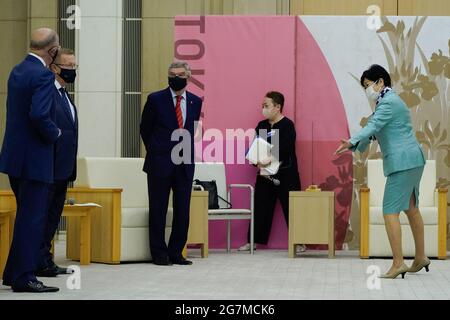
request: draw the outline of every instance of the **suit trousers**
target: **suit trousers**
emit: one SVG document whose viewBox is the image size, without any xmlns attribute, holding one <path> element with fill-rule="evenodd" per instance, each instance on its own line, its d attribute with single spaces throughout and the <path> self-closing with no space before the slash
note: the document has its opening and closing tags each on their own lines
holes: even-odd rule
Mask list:
<svg viewBox="0 0 450 320">
<path fill-rule="evenodd" d="M 292 171 L 292 174 L 285 174 L 274 177 L 281 181 L 279 186 L 275 186 L 273 182 L 266 178 L 260 175 L 257 176 L 255 187 L 254 210 L 254 242 L 259 244 L 266 245 L 269 239 L 277 199 L 279 199 L 281 205 L 285 220 L 288 226 L 289 218 L 289 191 L 300 191 L 300 182 L 298 173 Z M 248 232 L 248 242 L 250 242 L 250 229 Z"/>
<path fill-rule="evenodd" d="M 50 251 L 52 245 L 51 243 L 54 237 L 56 231 L 59 225 L 64 206 L 68 184 L 68 180 L 57 180 L 49 186 L 48 201 L 48 209 L 47 220 L 45 225 L 43 241 L 40 250 L 40 258 L 39 269 L 44 269 L 50 267 L 54 265 L 53 257 Z"/>
<path fill-rule="evenodd" d="M 149 173 L 147 177 L 148 185 L 150 215 L 149 224 L 149 233 L 151 254 L 153 258 L 166 258 L 179 259 L 182 255 L 182 251 L 186 243 L 187 239 L 189 224 L 190 202 L 193 180 L 187 178 L 186 171 L 183 164 L 175 166 L 171 175 L 167 177 L 160 177 L 154 174 Z M 168 244 L 166 244 L 165 238 L 166 220 L 169 198 L 171 189 L 173 192 L 173 213 L 172 230 Z"/>
<path fill-rule="evenodd" d="M 38 267 L 40 255 L 40 247 L 43 239 L 48 207 L 48 200 L 49 184 L 42 182 L 18 178 L 9 176 L 10 184 L 16 198 L 17 206 L 16 217 L 14 227 L 13 238 L 3 277 L 3 284 L 7 286 L 20 286 L 25 284 L 29 281 L 35 281 L 36 278 L 34 274 Z"/>
</svg>

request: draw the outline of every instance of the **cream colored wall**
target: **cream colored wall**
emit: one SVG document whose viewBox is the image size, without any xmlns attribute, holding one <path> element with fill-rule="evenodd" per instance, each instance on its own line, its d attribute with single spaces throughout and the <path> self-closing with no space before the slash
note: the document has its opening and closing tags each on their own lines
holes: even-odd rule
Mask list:
<svg viewBox="0 0 450 320">
<path fill-rule="evenodd" d="M 28 24 L 28 37 L 32 30 L 41 27 L 48 27 L 57 30 L 57 19 L 58 15 L 57 11 L 58 7 L 58 0 L 28 0 L 28 14 L 27 18 Z"/>
<path fill-rule="evenodd" d="M 3 141 L 4 130 L 5 126 L 6 107 L 7 82 L 11 68 L 19 62 L 23 57 L 26 51 L 27 43 L 27 27 L 28 5 L 28 0 L 2 0 L 0 3 L 0 43 L 3 43 L 0 47 L 0 54 L 2 61 L 0 64 L 0 141 Z"/>
<path fill-rule="evenodd" d="M 367 15 L 367 8 L 372 5 L 377 5 L 380 7 L 382 15 L 397 15 L 397 0 L 347 0 L 343 1 L 329 0 L 290 0 L 290 13 L 293 15 Z"/>
<path fill-rule="evenodd" d="M 415 16 L 419 15 L 442 16 L 446 16 L 450 15 L 450 0 L 398 0 L 398 15 L 408 15 Z"/>
<path fill-rule="evenodd" d="M 122 8 L 122 0 L 78 0 L 81 13 L 81 28 L 76 31 L 76 51 L 79 67 L 76 84 L 75 93 L 79 123 L 79 147 L 78 156 L 121 157 L 121 111 L 122 101 L 121 97 L 122 89 L 122 21 L 123 17 Z"/>
</svg>

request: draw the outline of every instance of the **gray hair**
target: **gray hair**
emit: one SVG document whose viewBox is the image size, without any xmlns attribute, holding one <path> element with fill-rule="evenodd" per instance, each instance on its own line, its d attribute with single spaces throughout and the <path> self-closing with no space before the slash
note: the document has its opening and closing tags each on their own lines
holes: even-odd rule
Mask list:
<svg viewBox="0 0 450 320">
<path fill-rule="evenodd" d="M 58 35 L 55 31 L 48 29 L 37 29 L 33 34 L 30 41 L 30 49 L 35 50 L 41 50 L 46 48 L 52 45 L 57 44 L 59 43 L 59 39 Z M 41 38 L 38 34 L 42 35 L 44 32 L 48 32 L 48 34 L 45 38 Z"/>
<path fill-rule="evenodd" d="M 169 73 L 171 69 L 178 68 L 184 68 L 186 71 L 186 75 L 190 78 L 192 73 L 190 67 L 188 63 L 183 61 L 175 61 L 177 62 L 173 62 L 169 67 L 168 71 Z"/>
</svg>

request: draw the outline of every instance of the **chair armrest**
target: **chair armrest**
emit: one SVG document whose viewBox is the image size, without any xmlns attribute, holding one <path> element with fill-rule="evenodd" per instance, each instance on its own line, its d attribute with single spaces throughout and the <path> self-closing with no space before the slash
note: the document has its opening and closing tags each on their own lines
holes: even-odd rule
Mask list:
<svg viewBox="0 0 450 320">
<path fill-rule="evenodd" d="M 248 184 L 230 184 L 229 187 L 230 189 L 235 188 L 239 188 L 243 189 L 244 188 L 249 188 L 253 193 L 254 191 L 254 187 L 252 185 Z"/>
<path fill-rule="evenodd" d="M 250 211 L 251 209 L 253 215 L 254 210 L 254 188 L 252 185 L 246 184 L 231 184 L 227 187 L 229 187 L 228 192 L 228 200 L 231 204 L 231 190 L 234 189 L 249 189 L 250 191 Z"/>
<path fill-rule="evenodd" d="M 446 195 L 448 191 L 448 189 L 444 187 L 439 187 L 435 189 L 435 199 L 434 197 L 435 206 L 437 207 L 439 206 L 439 202 L 442 201 L 441 198 L 444 197 L 446 198 Z M 444 194 L 443 195 L 443 196 L 440 195 Z"/>
<path fill-rule="evenodd" d="M 448 189 L 444 188 L 439 188 L 435 191 L 438 196 L 438 201 L 437 205 L 438 209 L 438 259 L 446 259 L 447 255 L 447 199 L 447 195 Z"/>
</svg>

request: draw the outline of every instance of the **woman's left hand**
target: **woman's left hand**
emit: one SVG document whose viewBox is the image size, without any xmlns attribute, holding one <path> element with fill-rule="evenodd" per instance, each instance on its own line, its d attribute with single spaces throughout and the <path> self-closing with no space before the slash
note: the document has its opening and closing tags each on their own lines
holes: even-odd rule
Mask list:
<svg viewBox="0 0 450 320">
<path fill-rule="evenodd" d="M 352 147 L 352 144 L 349 143 L 349 140 L 341 139 L 341 144 L 337 150 L 335 151 L 335 155 L 339 155 L 347 151 L 348 151 L 349 148 Z"/>
</svg>

